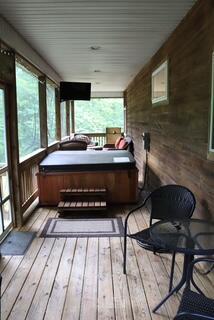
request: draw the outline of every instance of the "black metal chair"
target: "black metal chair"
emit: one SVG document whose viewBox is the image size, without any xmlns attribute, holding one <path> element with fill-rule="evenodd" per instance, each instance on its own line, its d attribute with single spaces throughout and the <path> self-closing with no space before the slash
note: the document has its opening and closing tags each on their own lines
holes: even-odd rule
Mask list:
<svg viewBox="0 0 214 320">
<path fill-rule="evenodd" d="M 128 224 L 128 220 L 131 214 L 143 207 L 147 204 L 150 199 L 151 204 L 150 227 L 152 224 L 153 219 L 163 220 L 171 218 L 190 218 L 192 215 L 195 208 L 196 201 L 194 195 L 190 190 L 185 187 L 178 185 L 167 185 L 159 188 L 150 193 L 143 202 L 143 203 L 129 212 L 125 220 L 124 241 L 124 258 L 123 271 L 126 275 L 126 266 L 127 244 L 127 237 L 137 240 L 138 244 L 143 248 L 147 250 L 152 251 L 155 253 L 173 253 L 169 289 L 171 292 L 172 287 L 175 259 L 175 252 L 169 252 L 169 251 L 157 246 L 157 244 L 151 239 L 150 234 L 150 228 L 147 228 L 141 231 L 134 234 L 127 234 Z"/>
<path fill-rule="evenodd" d="M 0 320 L 1 318 L 1 289 L 2 277 L 0 273 L 0 275 Z"/>
<path fill-rule="evenodd" d="M 200 320 L 198 319 L 214 320 L 214 300 L 207 297 L 204 294 L 194 281 L 193 274 L 194 267 L 196 263 L 202 262 L 209 262 L 214 263 L 214 258 L 199 258 L 192 261 L 188 268 L 187 279 L 186 286 L 184 290 L 178 312 L 174 319 L 179 320 Z M 191 283 L 197 291 L 191 291 Z"/>
</svg>

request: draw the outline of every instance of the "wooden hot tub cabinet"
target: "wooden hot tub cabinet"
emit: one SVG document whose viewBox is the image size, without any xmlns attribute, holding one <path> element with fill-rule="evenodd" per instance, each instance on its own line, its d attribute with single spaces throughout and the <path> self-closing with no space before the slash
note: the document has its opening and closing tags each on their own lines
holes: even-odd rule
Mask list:
<svg viewBox="0 0 214 320">
<path fill-rule="evenodd" d="M 111 204 L 133 203 L 137 201 L 138 193 L 138 168 L 130 168 L 132 169 L 122 170 L 96 171 L 65 172 L 41 172 L 37 173 L 38 184 L 39 194 L 39 199 L 40 205 L 52 205 L 56 206 L 60 200 L 60 190 L 68 188 L 107 188 L 107 202 Z"/>
</svg>

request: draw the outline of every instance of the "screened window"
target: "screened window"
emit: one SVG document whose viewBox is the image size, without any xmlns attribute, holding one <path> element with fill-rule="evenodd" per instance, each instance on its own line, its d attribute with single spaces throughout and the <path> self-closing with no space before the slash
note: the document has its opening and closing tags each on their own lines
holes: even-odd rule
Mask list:
<svg viewBox="0 0 214 320">
<path fill-rule="evenodd" d="M 66 135 L 67 137 L 66 121 L 66 103 L 64 102 L 62 102 L 60 106 L 61 116 L 61 138 L 65 137 Z"/>
<path fill-rule="evenodd" d="M 122 132 L 124 129 L 124 119 L 123 98 L 95 98 L 88 101 L 75 101 L 75 131 L 79 133 L 106 133 L 106 127 L 120 127 Z"/>
<path fill-rule="evenodd" d="M 4 90 L 0 88 L 0 168 L 4 167 L 7 165 L 6 146 L 6 137 L 5 118 L 5 103 Z"/>
<path fill-rule="evenodd" d="M 49 145 L 55 141 L 56 141 L 56 112 L 55 93 L 55 87 L 52 85 L 48 83 L 47 84 L 47 119 L 48 137 L 48 145 Z"/>
<path fill-rule="evenodd" d="M 213 51 L 212 60 L 212 86 L 211 103 L 210 120 L 210 129 L 209 146 L 209 152 L 213 154 L 212 155 L 214 154 L 214 53 Z"/>
<path fill-rule="evenodd" d="M 16 74 L 17 96 L 18 120 L 18 128 L 19 150 L 19 156 L 22 157 L 27 155 L 40 148 L 40 132 L 39 109 L 39 86 L 38 77 L 34 74 L 27 70 L 25 67 L 18 63 L 16 63 Z"/>
<path fill-rule="evenodd" d="M 6 133 L 7 127 L 5 114 L 7 106 L 6 103 L 7 100 L 5 98 L 6 92 L 4 87 L 0 87 L 0 235 L 10 226 L 12 221 L 11 204 L 9 185 L 9 174 L 7 164 L 7 146 Z"/>
</svg>

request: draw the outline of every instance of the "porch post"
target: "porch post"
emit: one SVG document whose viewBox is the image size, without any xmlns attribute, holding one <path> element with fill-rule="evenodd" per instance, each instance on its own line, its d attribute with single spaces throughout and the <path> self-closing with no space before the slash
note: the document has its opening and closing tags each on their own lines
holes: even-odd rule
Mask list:
<svg viewBox="0 0 214 320">
<path fill-rule="evenodd" d="M 67 136 L 70 136 L 70 101 L 66 101 L 66 126 Z"/>
<path fill-rule="evenodd" d="M 6 95 L 6 124 L 8 128 L 6 138 L 7 136 L 8 160 L 8 168 L 11 175 L 10 177 L 11 195 L 13 211 L 13 222 L 15 227 L 17 226 L 19 227 L 23 225 L 23 217 L 21 207 L 20 183 L 19 164 L 19 155 L 18 132 L 18 127 L 17 104 L 16 93 L 15 58 L 15 54 L 10 49 L 7 54 L 2 53 L 1 60 L 1 69 L 6 71 L 5 73 L 1 74 L 1 78 L 6 85 L 7 94 Z"/>
<path fill-rule="evenodd" d="M 61 141 L 61 118 L 60 101 L 59 92 L 59 88 L 55 88 L 55 99 L 56 107 L 55 105 L 56 109 L 56 139 L 60 141 Z"/>
<path fill-rule="evenodd" d="M 40 76 L 39 79 L 39 99 L 40 117 L 40 135 L 41 147 L 43 148 L 47 148 L 48 144 L 48 139 L 47 116 L 47 111 L 46 92 L 46 77 L 44 76 Z"/>
<path fill-rule="evenodd" d="M 71 104 L 71 132 L 74 133 L 75 133 L 75 113 L 74 102 L 72 99 Z"/>
</svg>

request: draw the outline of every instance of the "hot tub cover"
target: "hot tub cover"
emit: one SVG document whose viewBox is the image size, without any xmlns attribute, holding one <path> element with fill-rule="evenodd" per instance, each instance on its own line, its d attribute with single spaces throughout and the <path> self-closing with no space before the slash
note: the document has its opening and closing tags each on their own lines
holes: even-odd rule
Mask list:
<svg viewBox="0 0 214 320">
<path fill-rule="evenodd" d="M 88 171 L 111 170 L 120 170 L 135 168 L 135 161 L 131 153 L 127 151 L 123 150 L 117 151 L 104 151 L 86 150 L 81 151 L 56 151 L 50 154 L 43 159 L 39 165 L 39 172 L 59 172 L 82 171 Z"/>
</svg>

